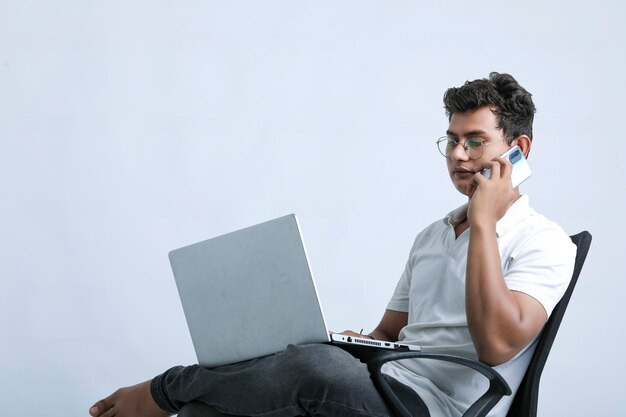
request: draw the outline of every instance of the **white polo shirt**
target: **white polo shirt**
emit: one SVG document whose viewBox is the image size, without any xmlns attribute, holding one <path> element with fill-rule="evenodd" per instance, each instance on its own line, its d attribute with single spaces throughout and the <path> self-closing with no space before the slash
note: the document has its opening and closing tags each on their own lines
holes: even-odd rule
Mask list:
<svg viewBox="0 0 626 417">
<path fill-rule="evenodd" d="M 405 270 L 388 305 L 389 310 L 408 312 L 408 325 L 401 330 L 399 339 L 405 343 L 415 344 L 430 352 L 449 353 L 477 360 L 477 354 L 469 333 L 465 309 L 465 278 L 470 229 L 455 239 L 454 226 L 466 218 L 467 204 L 451 212 L 444 219 L 434 223 L 419 233 L 412 247 Z M 496 226 L 497 239 L 505 281 L 509 289 L 526 293 L 539 301 L 549 315 L 564 293 L 572 274 L 576 250 L 568 235 L 556 224 L 530 208 L 528 196 L 523 195 L 515 202 Z M 488 380 L 479 373 L 463 366 L 430 359 L 413 359 L 385 364 L 382 371 L 414 389 L 428 406 L 432 417 L 461 416 L 466 409 L 488 389 Z M 494 417 L 505 416 L 534 351 L 536 344 L 534 340 L 516 356 L 495 368 L 507 381 L 513 391 L 513 395 L 504 397 L 488 415 Z"/>
</svg>

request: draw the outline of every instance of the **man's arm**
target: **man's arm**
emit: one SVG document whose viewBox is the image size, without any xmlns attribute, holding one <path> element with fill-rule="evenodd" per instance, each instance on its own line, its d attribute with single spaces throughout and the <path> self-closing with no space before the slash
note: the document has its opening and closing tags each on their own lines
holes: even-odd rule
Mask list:
<svg viewBox="0 0 626 417">
<path fill-rule="evenodd" d="M 547 318 L 547 313 L 538 301 L 526 294 L 509 290 L 504 279 L 496 236 L 496 222 L 503 216 L 510 205 L 519 197 L 519 193 L 511 188 L 510 181 L 511 165 L 509 161 L 498 159 L 489 166 L 492 172 L 490 180 L 477 173 L 475 183 L 476 189 L 471 198 L 468 210 L 468 219 L 471 231 L 469 244 L 466 277 L 466 311 L 469 330 L 479 358 L 483 362 L 492 365 L 501 364 L 512 358 L 538 334 Z"/>
<path fill-rule="evenodd" d="M 375 339 L 389 341 L 397 341 L 398 339 L 400 330 L 408 324 L 408 312 L 401 312 L 387 309 L 384 314 L 380 322 L 374 331 L 366 335 L 364 335 L 351 331 L 345 331 L 341 333 L 357 337 L 368 336 Z"/>
<path fill-rule="evenodd" d="M 401 312 L 387 309 L 377 327 L 368 335 L 376 339 L 390 341 L 397 341 L 399 338 L 399 334 L 402 328 L 406 326 L 408 322 L 408 312 Z"/>
<path fill-rule="evenodd" d="M 468 255 L 466 286 L 466 308 L 469 330 L 480 360 L 491 365 L 497 365 L 505 362 L 513 357 L 533 339 L 541 329 L 547 318 L 546 312 L 541 304 L 534 298 L 524 293 L 509 290 L 504 280 L 496 238 L 495 227 L 472 225 Z"/>
</svg>

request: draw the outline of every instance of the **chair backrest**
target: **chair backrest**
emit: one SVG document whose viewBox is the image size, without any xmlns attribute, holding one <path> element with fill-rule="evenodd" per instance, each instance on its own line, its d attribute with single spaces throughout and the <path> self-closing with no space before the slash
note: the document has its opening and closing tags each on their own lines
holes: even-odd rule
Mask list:
<svg viewBox="0 0 626 417">
<path fill-rule="evenodd" d="M 550 350 L 568 304 L 590 247 L 592 237 L 589 232 L 584 231 L 570 237 L 577 248 L 577 250 L 573 275 L 566 291 L 562 298 L 554 309 L 545 325 L 528 368 L 509 410 L 507 417 L 536 417 L 537 411 L 538 394 L 540 378 Z"/>
</svg>

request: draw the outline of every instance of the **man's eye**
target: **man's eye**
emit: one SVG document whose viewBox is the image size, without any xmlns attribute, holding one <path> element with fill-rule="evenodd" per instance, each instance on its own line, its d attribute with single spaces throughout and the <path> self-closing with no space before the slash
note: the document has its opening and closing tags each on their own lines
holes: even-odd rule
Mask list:
<svg viewBox="0 0 626 417">
<path fill-rule="evenodd" d="M 455 148 L 458 144 L 458 141 L 455 140 L 451 138 L 448 138 L 447 143 L 447 147 L 451 148 Z"/>
<path fill-rule="evenodd" d="M 466 142 L 468 148 L 473 149 L 479 149 L 481 146 L 482 148 L 482 141 L 478 139 L 468 139 Z"/>
</svg>

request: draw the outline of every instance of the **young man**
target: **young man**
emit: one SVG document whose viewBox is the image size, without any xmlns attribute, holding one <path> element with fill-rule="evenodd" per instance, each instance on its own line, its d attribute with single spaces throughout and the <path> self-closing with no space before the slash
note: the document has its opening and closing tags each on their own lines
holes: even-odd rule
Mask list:
<svg viewBox="0 0 626 417">
<path fill-rule="evenodd" d="M 576 249 L 562 229 L 530 208 L 529 199 L 511 186 L 511 162 L 498 156 L 516 144 L 528 156 L 532 142 L 532 124 L 535 108 L 530 95 L 508 74 L 491 73 L 489 79 L 476 80 L 446 91 L 444 101 L 449 121 L 448 133 L 436 143 L 446 160 L 451 180 L 457 190 L 468 197 L 468 203 L 456 209 L 418 234 L 410 253 L 406 268 L 379 324 L 370 337 L 416 344 L 430 351 L 451 353 L 480 360 L 495 367 L 505 378 L 515 393 L 535 348 L 534 341 L 553 308 L 563 294 L 571 276 Z M 284 352 L 251 361 L 210 370 L 195 366 L 173 368 L 150 381 L 119 390 L 88 410 L 92 416 L 116 417 L 136 416 L 161 417 L 176 413 L 189 417 L 232 415 L 276 417 L 303 415 L 393 416 L 371 382 L 366 366 L 339 348 L 328 345 L 288 346 Z M 458 365 L 430 360 L 407 360 L 385 365 L 384 371 L 397 392 L 413 410 L 414 415 L 459 416 L 486 390 L 487 382 L 481 375 Z M 489 415 L 505 416 L 512 397 L 504 397 Z M 485 167 L 490 169 L 490 178 L 483 174 Z"/>
</svg>

